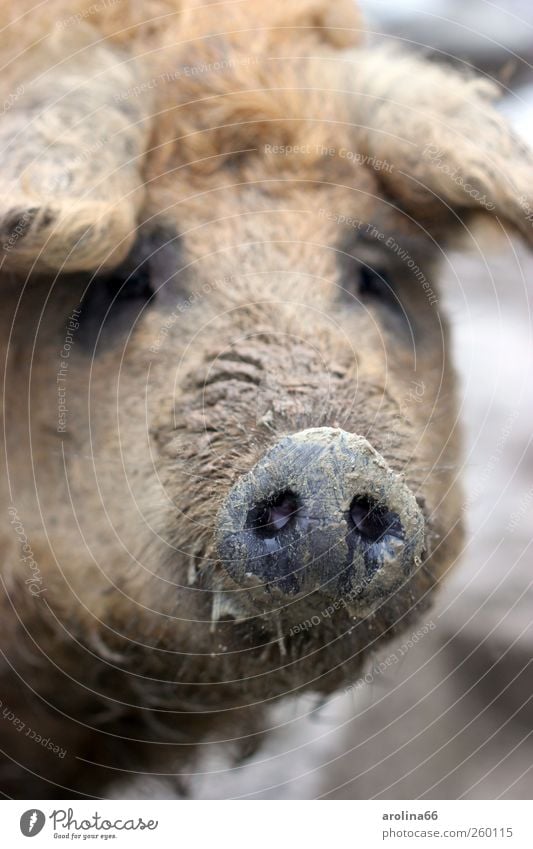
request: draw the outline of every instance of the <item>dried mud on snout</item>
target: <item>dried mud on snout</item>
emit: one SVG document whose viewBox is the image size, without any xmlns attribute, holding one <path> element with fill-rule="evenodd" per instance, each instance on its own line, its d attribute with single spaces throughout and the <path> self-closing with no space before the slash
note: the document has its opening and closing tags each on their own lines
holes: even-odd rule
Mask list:
<svg viewBox="0 0 533 849">
<path fill-rule="evenodd" d="M 295 596 L 306 600 L 311 609 L 321 594 L 333 599 L 349 594 L 354 614 L 366 615 L 374 604 L 399 587 L 421 565 L 424 546 L 424 520 L 416 499 L 399 475 L 394 473 L 383 458 L 365 438 L 339 429 L 311 428 L 281 439 L 251 471 L 239 479 L 229 494 L 218 516 L 217 546 L 222 565 L 240 586 L 247 588 L 257 604 L 280 603 Z M 295 504 L 292 527 L 285 527 L 277 534 L 266 536 L 249 521 L 254 504 L 271 504 L 283 491 L 292 494 Z M 391 516 L 382 529 L 378 527 L 373 536 L 359 534 L 350 512 L 363 501 L 369 504 L 368 514 Z"/>
</svg>

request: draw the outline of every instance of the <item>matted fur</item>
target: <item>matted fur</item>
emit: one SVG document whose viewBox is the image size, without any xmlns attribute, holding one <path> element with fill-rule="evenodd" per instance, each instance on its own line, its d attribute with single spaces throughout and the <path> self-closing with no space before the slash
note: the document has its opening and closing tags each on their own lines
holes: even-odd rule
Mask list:
<svg viewBox="0 0 533 849">
<path fill-rule="evenodd" d="M 364 47 L 358 13 L 349 2 L 127 3 L 100 3 L 95 10 L 57 0 L 35 15 L 31 3 L 1 5 L 10 38 L 3 42 L 5 97 L 15 92 L 2 121 L 2 230 L 4 242 L 1 331 L 6 377 L 2 616 L 2 700 L 20 720 L 67 751 L 61 759 L 6 723 L 0 725 L 3 792 L 17 796 L 105 795 L 108 784 L 131 771 L 171 773 L 184 782 L 206 740 L 243 754 L 260 744 L 269 727 L 267 707 L 280 698 L 308 690 L 324 696 L 358 676 L 365 658 L 427 608 L 431 592 L 458 557 L 461 545 L 459 457 L 453 369 L 448 361 L 446 321 L 409 269 L 420 266 L 437 293 L 434 273 L 442 248 L 457 237 L 471 213 L 488 212 L 530 237 L 527 215 L 533 172 L 531 156 L 493 109 L 493 85 L 389 50 Z M 216 558 L 213 540 L 217 513 L 233 483 L 285 434 L 325 424 L 365 435 L 416 495 L 427 523 L 426 559 L 416 574 L 369 618 L 344 608 L 313 630 L 289 631 L 306 610 L 261 616 L 250 611 Z M 351 256 L 391 270 L 409 320 L 407 329 L 371 303 L 355 310 L 351 279 L 342 269 Z M 122 307 L 108 295 L 109 275 L 135 242 L 128 268 L 154 253 L 152 285 L 157 295 Z M 66 373 L 69 424 L 58 430 L 57 378 L 67 331 L 72 335 Z M 42 580 L 32 595 L 21 554 L 27 544 Z M 382 245 L 388 237 L 406 250 L 412 267 Z M 420 403 L 408 402 L 416 379 L 424 386 Z M 361 239 L 355 220 L 375 228 Z"/>
</svg>

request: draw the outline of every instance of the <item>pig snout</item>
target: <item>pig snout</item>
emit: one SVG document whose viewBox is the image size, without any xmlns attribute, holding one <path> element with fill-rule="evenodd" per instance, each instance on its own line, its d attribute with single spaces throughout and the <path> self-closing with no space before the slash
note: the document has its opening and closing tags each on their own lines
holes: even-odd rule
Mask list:
<svg viewBox="0 0 533 849">
<path fill-rule="evenodd" d="M 285 601 L 317 592 L 331 598 L 349 597 L 368 601 L 389 595 L 411 575 L 422 562 L 424 543 L 424 519 L 413 493 L 365 438 L 337 429 L 323 427 L 305 430 L 283 438 L 271 448 L 255 466 L 235 483 L 218 515 L 217 546 L 221 565 L 240 588 L 247 589 L 258 601 Z"/>
</svg>

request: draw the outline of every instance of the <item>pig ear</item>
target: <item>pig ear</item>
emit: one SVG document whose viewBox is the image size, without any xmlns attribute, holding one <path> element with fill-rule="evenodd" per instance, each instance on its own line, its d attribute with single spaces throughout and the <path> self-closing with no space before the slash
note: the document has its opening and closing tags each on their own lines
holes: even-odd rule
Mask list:
<svg viewBox="0 0 533 849">
<path fill-rule="evenodd" d="M 27 77 L 19 71 L 14 93 L 0 125 L 0 264 L 3 269 L 82 270 L 113 266 L 127 254 L 134 238 L 137 216 L 144 199 L 142 167 L 150 129 L 150 103 L 133 60 L 119 50 L 97 42 L 92 34 L 84 33 L 81 45 L 79 33 L 77 44 L 54 43 L 39 51 L 23 54 Z"/>
<path fill-rule="evenodd" d="M 498 87 L 486 79 L 463 75 L 453 69 L 420 58 L 379 51 L 353 53 L 352 86 L 355 90 L 355 119 L 361 134 L 361 145 L 379 170 L 379 175 L 400 206 L 429 221 L 436 220 L 449 210 L 479 210 L 504 219 L 520 231 L 529 243 L 533 245 L 533 152 L 515 134 L 492 104 L 499 94 Z"/>
</svg>

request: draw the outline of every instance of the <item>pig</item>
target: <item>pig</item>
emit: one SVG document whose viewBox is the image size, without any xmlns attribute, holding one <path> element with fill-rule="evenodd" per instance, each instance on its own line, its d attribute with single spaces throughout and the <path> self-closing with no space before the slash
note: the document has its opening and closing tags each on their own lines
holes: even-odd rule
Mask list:
<svg viewBox="0 0 533 849">
<path fill-rule="evenodd" d="M 516 231 L 532 243 L 533 157 L 493 106 L 498 88 L 488 81 L 407 53 L 367 44 L 353 3 L 315 0 L 198 4 L 192 2 L 75 4 L 52 1 L 37 15 L 28 3 L 3 3 L 3 97 L 1 177 L 3 413 L 0 788 L 13 798 L 103 798 L 131 774 L 171 776 L 180 795 L 208 743 L 238 762 L 260 747 L 269 731 L 271 707 L 306 692 L 321 700 L 362 678 L 367 660 L 388 641 L 423 622 L 438 586 L 459 558 L 463 542 L 460 417 L 438 276 L 449 248 L 467 240 L 478 223 L 494 232 Z"/>
</svg>

